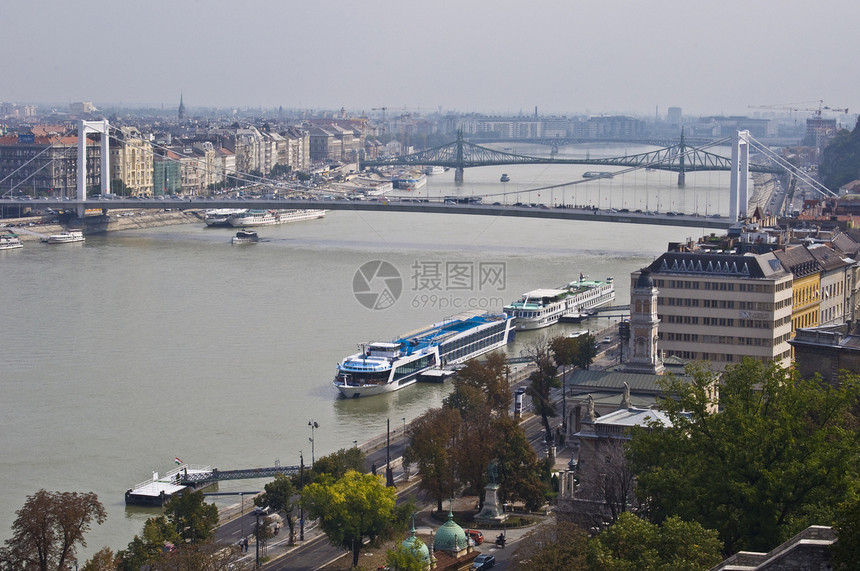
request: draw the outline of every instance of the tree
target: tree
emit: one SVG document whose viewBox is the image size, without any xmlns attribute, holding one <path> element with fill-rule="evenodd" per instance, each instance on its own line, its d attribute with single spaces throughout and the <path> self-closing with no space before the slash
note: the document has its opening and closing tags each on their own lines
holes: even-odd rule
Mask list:
<svg viewBox="0 0 860 571">
<path fill-rule="evenodd" d="M 81 568 L 81 571 L 115 571 L 117 567 L 113 551 L 108 547 L 104 547 L 93 555 Z"/>
<path fill-rule="evenodd" d="M 548 447 L 552 441 L 552 433 L 548 418 L 558 416 L 555 404 L 550 397 L 550 393 L 553 388 L 559 388 L 561 383 L 557 375 L 557 368 L 548 342 L 544 339 L 531 346 L 528 350 L 534 360 L 536 368 L 528 377 L 529 383 L 525 393 L 531 396 L 535 412 L 541 416 L 546 434 L 546 442 Z"/>
<path fill-rule="evenodd" d="M 289 530 L 289 544 L 295 543 L 295 519 L 293 511 L 295 506 L 296 500 L 294 497 L 297 492 L 290 477 L 281 474 L 277 474 L 272 482 L 266 484 L 264 488 L 265 492 L 254 498 L 254 504 L 260 507 L 267 507 L 275 511 L 280 511 L 284 513 Z"/>
<path fill-rule="evenodd" d="M 438 511 L 442 511 L 442 500 L 452 497 L 456 486 L 452 453 L 456 435 L 459 433 L 460 417 L 458 411 L 448 408 L 439 408 L 430 410 L 413 421 L 408 428 L 409 444 L 404 452 L 403 461 L 405 466 L 416 465 L 421 476 L 418 487 L 437 501 Z"/>
<path fill-rule="evenodd" d="M 555 571 L 559 570 L 574 571 L 584 571 L 588 569 L 586 561 L 586 553 L 588 537 L 585 531 L 570 522 L 555 520 L 542 525 L 520 542 L 512 558 L 512 570 Z"/>
<path fill-rule="evenodd" d="M 386 559 L 387 568 L 396 571 L 423 571 L 427 568 L 427 564 L 421 557 L 418 551 L 424 544 L 417 536 L 414 540 L 414 548 L 410 548 L 399 542 L 394 549 L 388 551 Z"/>
<path fill-rule="evenodd" d="M 218 523 L 218 510 L 216 505 L 204 503 L 203 491 L 186 491 L 182 493 L 173 495 L 164 505 L 164 509 L 168 521 L 174 528 L 178 534 L 181 542 L 195 543 L 204 541 L 212 536 Z"/>
<path fill-rule="evenodd" d="M 395 523 L 395 505 L 396 493 L 394 488 L 386 487 L 381 477 L 350 471 L 337 481 L 327 477 L 306 486 L 303 491 L 301 499 L 311 518 L 318 518 L 320 527 L 327 535 L 331 543 L 352 551 L 354 568 L 358 563 L 358 557 L 365 538 L 373 545 L 392 531 Z"/>
<path fill-rule="evenodd" d="M 577 489 L 577 499 L 588 500 L 580 505 L 584 515 L 592 516 L 589 526 L 599 528 L 604 527 L 606 523 L 614 523 L 620 514 L 636 506 L 636 500 L 634 492 L 635 478 L 625 458 L 625 442 L 617 439 L 606 439 L 600 441 L 596 452 L 589 461 L 581 461 L 579 467 L 579 477 L 580 485 Z M 591 506 L 590 510 L 585 506 Z"/>
<path fill-rule="evenodd" d="M 637 478 L 636 492 L 652 522 L 661 522 L 674 514 L 718 532 L 728 554 L 741 550 L 767 551 L 811 524 L 832 522 L 834 508 L 857 480 L 858 472 L 855 460 L 860 449 L 854 414 L 858 401 L 857 377 L 845 377 L 837 387 L 816 379 L 804 380 L 795 372 L 748 359 L 724 372 L 720 380 L 718 399 L 714 393 L 716 374 L 699 367 L 688 368 L 691 383 L 669 378 L 664 389 L 670 397 L 661 402 L 673 425 L 655 431 L 634 430 L 627 458 Z"/>
<path fill-rule="evenodd" d="M 512 402 L 509 380 L 509 370 L 505 354 L 501 352 L 492 352 L 482 360 L 472 359 L 466 362 L 465 366 L 459 370 L 454 380 L 455 384 L 462 386 L 471 386 L 480 390 L 483 394 L 486 402 L 493 414 L 500 415 L 507 415 Z"/>
<path fill-rule="evenodd" d="M 75 559 L 77 546 L 86 547 L 85 534 L 94 522 L 100 524 L 105 521 L 107 514 L 95 493 L 59 492 L 49 492 L 42 489 L 26 499 L 23 507 L 16 512 L 17 517 L 12 526 L 13 535 L 0 555 L 3 567 L 9 569 L 30 569 L 66 571 L 69 562 Z"/>
<path fill-rule="evenodd" d="M 321 458 L 317 459 L 312 469 L 313 478 L 317 475 L 324 474 L 330 475 L 334 479 L 338 479 L 344 476 L 350 470 L 361 472 L 365 472 L 365 455 L 357 446 L 352 448 L 342 449 Z"/>
<path fill-rule="evenodd" d="M 521 499 L 529 510 L 537 510 L 546 500 L 548 485 L 543 464 L 539 461 L 536 453 L 528 441 L 522 428 L 518 422 L 507 417 L 497 420 L 493 425 L 493 432 L 497 436 L 492 451 L 493 457 L 496 458 L 501 482 L 500 499 L 504 501 Z"/>
<path fill-rule="evenodd" d="M 685 522 L 676 517 L 669 518 L 660 526 L 648 522 L 626 511 L 620 515 L 618 521 L 588 542 L 588 569 L 596 571 L 689 571 L 709 569 L 722 560 L 720 553 L 721 546 L 715 531 L 704 529 L 696 522 Z"/>
<path fill-rule="evenodd" d="M 832 546 L 833 558 L 833 568 L 839 570 L 847 570 L 853 568 L 860 559 L 860 498 L 856 497 L 839 505 L 834 526 L 838 536 L 838 541 Z"/>
<path fill-rule="evenodd" d="M 116 556 L 117 568 L 123 571 L 139 571 L 144 564 L 151 566 L 160 561 L 168 550 L 168 545 L 181 545 L 181 540 L 175 526 L 169 523 L 165 516 L 157 516 L 146 520 L 141 535 L 136 535 L 124 550 L 120 550 Z"/>
</svg>

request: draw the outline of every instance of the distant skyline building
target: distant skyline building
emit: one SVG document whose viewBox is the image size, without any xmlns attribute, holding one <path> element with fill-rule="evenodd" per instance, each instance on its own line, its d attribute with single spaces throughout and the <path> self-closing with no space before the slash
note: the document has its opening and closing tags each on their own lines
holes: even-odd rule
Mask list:
<svg viewBox="0 0 860 571">
<path fill-rule="evenodd" d="M 680 126 L 682 123 L 682 107 L 669 107 L 667 111 L 667 123 L 674 125 Z"/>
</svg>

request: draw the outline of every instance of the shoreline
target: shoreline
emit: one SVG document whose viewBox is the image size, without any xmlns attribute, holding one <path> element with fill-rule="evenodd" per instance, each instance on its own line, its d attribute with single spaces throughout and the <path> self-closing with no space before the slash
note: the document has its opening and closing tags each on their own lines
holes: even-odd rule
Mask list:
<svg viewBox="0 0 860 571">
<path fill-rule="evenodd" d="M 85 235 L 140 228 L 149 228 L 203 222 L 202 216 L 199 209 L 153 212 L 129 210 L 117 211 L 112 215 L 95 215 L 72 219 L 70 224 L 66 225 L 58 223 L 35 223 L 34 219 L 40 222 L 45 220 L 33 217 L 2 219 L 6 227 L 0 228 L 0 232 L 5 233 L 11 232 L 17 234 L 22 242 L 38 241 L 44 236 L 58 233 L 70 228 L 82 230 Z"/>
</svg>

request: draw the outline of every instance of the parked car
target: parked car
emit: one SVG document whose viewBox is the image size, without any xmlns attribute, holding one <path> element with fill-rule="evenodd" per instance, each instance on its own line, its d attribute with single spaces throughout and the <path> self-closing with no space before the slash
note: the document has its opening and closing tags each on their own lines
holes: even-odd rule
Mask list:
<svg viewBox="0 0 860 571">
<path fill-rule="evenodd" d="M 495 557 L 491 555 L 480 555 L 473 561 L 472 568 L 474 570 L 485 570 L 494 567 L 495 563 Z"/>
</svg>

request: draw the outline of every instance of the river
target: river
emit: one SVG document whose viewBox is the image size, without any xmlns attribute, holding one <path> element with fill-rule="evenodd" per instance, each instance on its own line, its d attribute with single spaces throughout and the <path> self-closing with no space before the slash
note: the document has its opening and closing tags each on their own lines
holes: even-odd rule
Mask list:
<svg viewBox="0 0 860 571">
<path fill-rule="evenodd" d="M 532 288 L 557 286 L 585 274 L 597 279 L 615 277 L 618 305 L 629 300 L 629 275 L 665 251 L 667 243 L 708 233 L 682 228 L 519 218 L 429 214 L 334 211 L 322 219 L 259 229 L 260 244 L 231 247 L 231 229 L 210 229 L 201 223 L 90 236 L 84 244 L 50 246 L 31 242 L 18 251 L 0 252 L 0 321 L 3 331 L 0 467 L 6 489 L 0 498 L 0 540 L 11 536 L 9 529 L 26 496 L 40 490 L 96 492 L 108 510 L 108 521 L 87 534 L 88 547 L 79 554 L 82 561 L 101 547 L 124 548 L 155 510 L 124 507 L 124 492 L 138 482 L 173 467 L 173 459 L 225 469 L 298 464 L 300 451 L 307 461 L 383 433 L 389 418 L 394 431 L 442 400 L 451 385 L 416 385 L 388 395 L 354 400 L 339 399 L 331 383 L 337 362 L 364 341 L 385 340 L 471 307 L 496 310 Z M 641 172 L 550 191 L 527 193 L 527 189 L 578 180 L 587 167 L 529 165 L 467 169 L 464 185 L 454 186 L 452 172 L 434 176 L 417 195 L 482 194 L 488 200 L 579 204 L 595 199 L 617 208 L 670 209 L 694 212 L 693 204 L 727 213 L 728 173 L 687 175 L 687 191 L 679 191 L 673 173 Z M 388 309 L 368 310 L 353 295 L 353 281 L 359 266 L 379 259 L 391 263 L 402 277 L 402 293 Z M 605 319 L 520 334 L 507 351 L 514 356 L 538 336 L 612 324 Z M 263 481 L 221 483 L 220 491 L 262 489 Z M 439 289 L 429 289 L 434 270 L 443 276 Z M 481 269 L 493 268 L 495 279 L 481 279 Z M 311 445 L 310 419 L 318 423 Z M 510 175 L 511 182 L 498 182 L 502 171 Z M 458 279 L 443 280 L 455 268 Z"/>
</svg>

